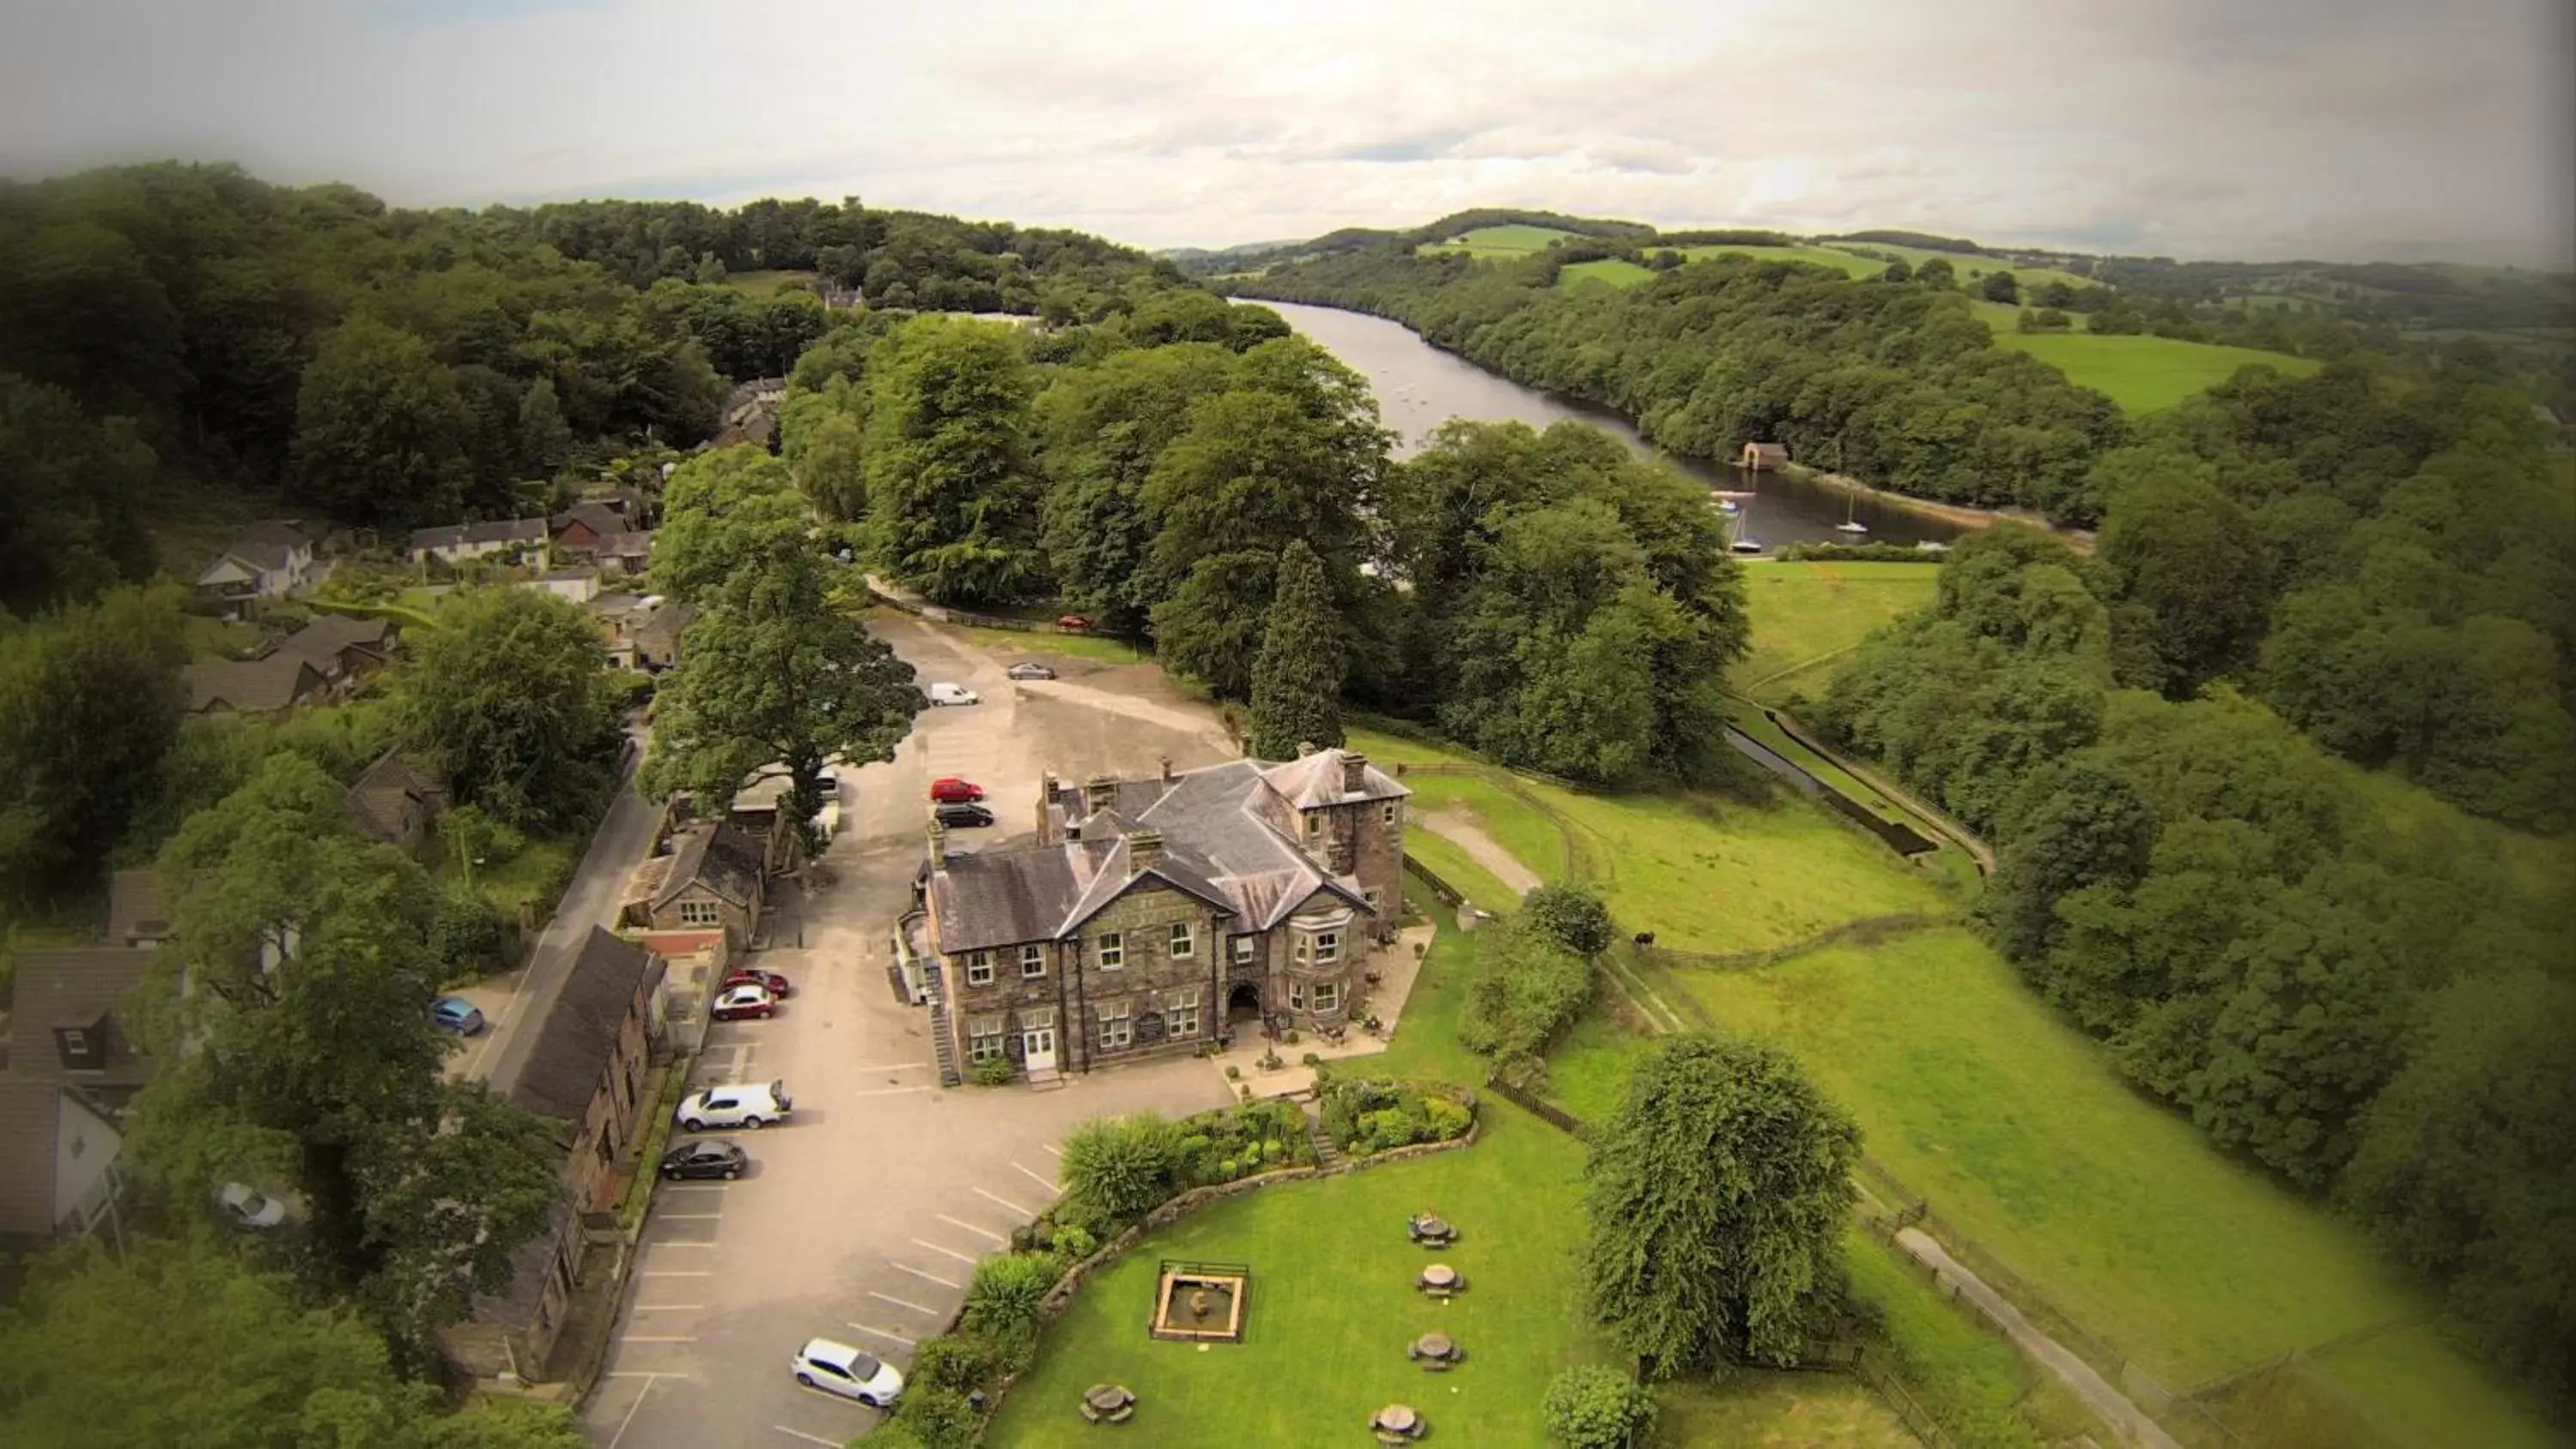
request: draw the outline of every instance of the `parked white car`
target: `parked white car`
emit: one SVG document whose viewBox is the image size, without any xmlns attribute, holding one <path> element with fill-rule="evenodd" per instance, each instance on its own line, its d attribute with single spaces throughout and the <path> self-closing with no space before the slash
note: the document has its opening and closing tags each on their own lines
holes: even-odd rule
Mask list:
<svg viewBox="0 0 2576 1449">
<path fill-rule="evenodd" d="M 954 705 L 975 705 L 980 703 L 980 694 L 963 686 L 950 682 L 933 682 L 926 687 L 926 694 L 932 706 Z"/>
<path fill-rule="evenodd" d="M 758 1129 L 770 1123 L 787 1121 L 792 1111 L 792 1103 L 781 1080 L 763 1084 L 738 1084 L 713 1087 L 687 1096 L 676 1113 L 677 1124 L 690 1132 L 734 1128 Z"/>
<path fill-rule="evenodd" d="M 791 1358 L 791 1371 L 799 1383 L 882 1409 L 892 1406 L 905 1380 L 897 1369 L 859 1348 L 834 1340 L 819 1337 L 808 1340 Z"/>
<path fill-rule="evenodd" d="M 235 1182 L 224 1186 L 217 1195 L 218 1204 L 228 1220 L 238 1227 L 253 1230 L 264 1230 L 276 1227 L 286 1216 L 286 1204 L 261 1193 L 247 1184 Z"/>
</svg>

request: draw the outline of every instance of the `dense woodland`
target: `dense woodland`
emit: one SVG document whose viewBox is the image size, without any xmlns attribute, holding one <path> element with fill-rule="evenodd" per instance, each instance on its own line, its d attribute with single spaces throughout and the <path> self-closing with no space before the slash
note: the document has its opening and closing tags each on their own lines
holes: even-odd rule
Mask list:
<svg viewBox="0 0 2576 1449">
<path fill-rule="evenodd" d="M 1639 463 L 1597 429 L 1452 424 L 1423 456 L 1397 465 L 1364 381 L 1263 310 L 1180 293 L 1109 325 L 1032 338 L 1001 326 L 933 319 L 835 332 L 798 364 L 782 423 L 782 453 L 807 493 L 890 576 L 944 602 L 984 605 L 1056 598 L 1117 630 L 1149 632 L 1164 662 L 1205 682 L 1221 701 L 1250 702 L 1253 735 L 1278 741 L 1273 710 L 1305 717 L 1319 697 L 1427 720 L 1500 759 L 1589 781 L 1623 784 L 1657 774 L 1709 780 L 1725 770 L 1718 683 L 1746 632 L 1736 568 L 1701 491 L 1668 470 Z M 1328 613 L 1273 610 L 1285 540 L 1302 542 L 1332 603 Z M 1329 677 L 1265 698 L 1255 685 L 1265 656 L 1275 678 L 1292 652 L 1329 665 Z"/>
</svg>

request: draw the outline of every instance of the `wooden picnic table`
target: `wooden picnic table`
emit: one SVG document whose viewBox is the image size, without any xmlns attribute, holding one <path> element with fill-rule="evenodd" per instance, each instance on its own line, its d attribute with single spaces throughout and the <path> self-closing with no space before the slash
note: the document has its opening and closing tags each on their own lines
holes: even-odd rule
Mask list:
<svg viewBox="0 0 2576 1449">
<path fill-rule="evenodd" d="M 1447 1335 L 1438 1333 L 1427 1333 L 1417 1340 L 1413 1348 L 1420 1357 L 1445 1360 L 1453 1356 L 1455 1352 L 1455 1345 Z"/>
<path fill-rule="evenodd" d="M 1422 1427 L 1420 1419 L 1414 1408 L 1401 1404 L 1391 1404 L 1381 1409 L 1372 1421 L 1372 1428 L 1407 1437 L 1417 1435 Z"/>
<path fill-rule="evenodd" d="M 1448 1265 L 1435 1263 L 1423 1269 L 1419 1279 L 1423 1286 L 1435 1289 L 1453 1289 L 1459 1284 L 1460 1276 L 1456 1270 Z"/>
</svg>

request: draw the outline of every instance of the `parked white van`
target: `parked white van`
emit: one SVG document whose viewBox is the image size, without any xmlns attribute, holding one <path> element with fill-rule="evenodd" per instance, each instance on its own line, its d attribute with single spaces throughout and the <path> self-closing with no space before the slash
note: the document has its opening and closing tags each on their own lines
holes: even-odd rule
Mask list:
<svg viewBox="0 0 2576 1449">
<path fill-rule="evenodd" d="M 930 703 L 935 706 L 952 705 L 974 705 L 980 703 L 980 694 L 955 683 L 945 682 L 935 682 L 928 685 L 926 691 Z"/>
</svg>

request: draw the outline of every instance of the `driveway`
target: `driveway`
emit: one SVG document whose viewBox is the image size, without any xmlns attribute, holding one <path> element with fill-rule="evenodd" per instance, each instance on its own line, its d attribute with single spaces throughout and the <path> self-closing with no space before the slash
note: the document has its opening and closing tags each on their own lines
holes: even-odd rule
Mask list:
<svg viewBox="0 0 2576 1449">
<path fill-rule="evenodd" d="M 981 706 L 926 709 L 893 761 L 842 773 L 844 831 L 823 857 L 834 879 L 797 904 L 802 929 L 759 958 L 797 987 L 773 1021 L 715 1024 L 692 1082 L 784 1079 L 797 1107 L 791 1124 L 734 1135 L 754 1158 L 751 1173 L 734 1184 L 664 1184 L 657 1190 L 605 1371 L 581 1416 L 594 1443 L 617 1449 L 676 1449 L 680 1446 L 842 1444 L 874 1423 L 875 1412 L 794 1383 L 788 1356 L 809 1335 L 838 1337 L 908 1367 L 913 1346 L 949 1323 L 975 1264 L 1056 1197 L 1057 1150 L 1072 1127 L 1093 1116 L 1149 1109 L 1176 1115 L 1224 1104 L 1227 1088 L 1206 1062 L 1186 1058 L 1080 1077 L 1058 1090 L 939 1088 L 923 1011 L 898 1003 L 888 983 L 889 939 L 925 850 L 928 781 L 953 773 L 985 784 L 1000 827 L 950 833 L 952 848 L 988 848 L 1034 828 L 1040 776 L 1150 772 L 1165 753 L 1183 768 L 1224 758 L 1223 742 L 1197 710 L 1138 672 L 1059 661 L 1067 683 L 1010 684 L 995 657 L 926 626 L 902 620 L 879 630 L 930 681 L 960 682 L 984 695 Z"/>
</svg>

